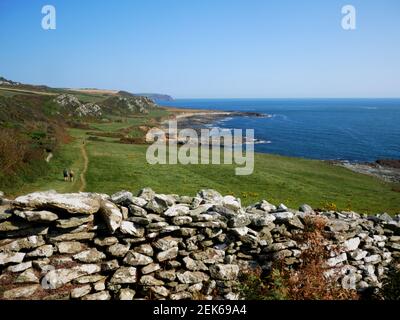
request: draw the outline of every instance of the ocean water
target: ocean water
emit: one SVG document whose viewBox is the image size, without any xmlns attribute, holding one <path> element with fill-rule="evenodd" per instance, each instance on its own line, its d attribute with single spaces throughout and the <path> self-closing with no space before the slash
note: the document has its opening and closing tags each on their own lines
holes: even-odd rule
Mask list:
<svg viewBox="0 0 400 320">
<path fill-rule="evenodd" d="M 242 117 L 227 118 L 214 122 L 211 126 L 223 128 L 254 129 L 256 138 L 263 142 L 255 145 L 255 151 L 259 152 L 314 159 L 328 160 L 373 161 L 384 158 L 400 159 L 400 99 L 184 99 L 167 102 L 159 102 L 160 105 L 201 109 L 206 109 L 230 111 L 248 111 L 269 114 L 272 118 Z"/>
</svg>

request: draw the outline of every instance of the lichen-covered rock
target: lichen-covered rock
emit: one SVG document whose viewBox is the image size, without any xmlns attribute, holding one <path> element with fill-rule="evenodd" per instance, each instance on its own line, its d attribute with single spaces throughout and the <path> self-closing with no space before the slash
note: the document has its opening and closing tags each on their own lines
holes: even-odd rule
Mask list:
<svg viewBox="0 0 400 320">
<path fill-rule="evenodd" d="M 127 301 L 135 299 L 134 298 L 136 293 L 135 291 L 131 289 L 124 288 L 120 290 L 118 294 L 118 300 L 127 300 Z"/>
<path fill-rule="evenodd" d="M 210 266 L 210 273 L 212 278 L 218 280 L 236 280 L 238 276 L 239 272 L 239 266 L 230 264 L 228 265 L 219 264 L 215 264 L 215 265 Z"/>
<path fill-rule="evenodd" d="M 129 221 L 122 221 L 120 227 L 120 231 L 124 234 L 125 234 L 140 238 L 143 237 L 145 231 L 143 228 L 136 225 L 133 222 Z"/>
<path fill-rule="evenodd" d="M 59 253 L 64 254 L 75 254 L 80 252 L 84 250 L 84 246 L 81 242 L 75 241 L 68 241 L 64 242 L 60 242 L 56 244 L 57 249 Z"/>
<path fill-rule="evenodd" d="M 118 243 L 110 246 L 106 249 L 107 253 L 114 257 L 118 257 L 120 258 L 125 256 L 128 252 L 130 248 L 130 245 L 123 245 Z"/>
<path fill-rule="evenodd" d="M 111 298 L 111 296 L 109 292 L 107 291 L 102 291 L 100 292 L 86 295 L 81 299 L 86 300 L 100 300 L 98 301 L 105 300 L 110 300 Z"/>
<path fill-rule="evenodd" d="M 209 276 L 205 273 L 197 271 L 191 272 L 193 271 L 184 271 L 186 272 L 177 273 L 177 277 L 180 282 L 186 284 L 193 284 L 198 283 L 209 280 Z"/>
<path fill-rule="evenodd" d="M 8 290 L 3 293 L 3 298 L 6 299 L 14 299 L 29 298 L 38 290 L 40 286 L 36 284 L 34 285 L 20 287 Z"/>
<path fill-rule="evenodd" d="M 167 237 L 161 238 L 154 242 L 153 243 L 152 245 L 157 249 L 163 251 L 165 251 L 177 246 L 180 241 L 181 240 L 176 238 L 170 237 L 169 236 Z"/>
<path fill-rule="evenodd" d="M 26 254 L 26 257 L 32 258 L 33 257 L 48 257 L 52 256 L 54 251 L 54 247 L 51 245 L 44 245 Z"/>
<path fill-rule="evenodd" d="M 91 285 L 85 285 L 85 286 L 74 288 L 71 292 L 71 298 L 80 298 L 90 293 L 92 289 L 91 290 Z"/>
<path fill-rule="evenodd" d="M 13 213 L 24 219 L 31 222 L 50 222 L 54 221 L 58 219 L 58 215 L 49 211 L 16 211 Z"/>
<path fill-rule="evenodd" d="M 163 211 L 163 216 L 168 217 L 172 217 L 183 216 L 188 214 L 190 209 L 189 208 L 187 205 L 183 205 L 180 204 L 176 205 L 175 205 L 169 208 L 164 212 Z"/>
<path fill-rule="evenodd" d="M 0 265 L 5 265 L 11 263 L 21 263 L 23 260 L 26 254 L 21 252 L 13 252 L 9 253 L 7 252 L 4 253 L 0 252 Z"/>
<path fill-rule="evenodd" d="M 164 285 L 164 282 L 153 277 L 154 276 L 149 275 L 145 275 L 140 278 L 140 284 L 144 286 L 160 286 Z"/>
<path fill-rule="evenodd" d="M 33 270 L 32 268 L 26 270 L 20 274 L 18 276 L 15 280 L 16 283 L 26 283 L 24 284 L 33 283 L 39 283 L 39 279 Z"/>
<path fill-rule="evenodd" d="M 170 260 L 176 258 L 178 254 L 179 249 L 177 248 L 179 247 L 174 247 L 165 251 L 159 252 L 156 256 L 158 261 L 161 262 L 168 260 Z"/>
<path fill-rule="evenodd" d="M 0 252 L 7 251 L 18 251 L 26 249 L 32 249 L 36 248 L 45 244 L 45 242 L 42 236 L 38 236 L 34 235 L 29 237 L 12 240 L 6 244 L 2 245 L 0 243 Z"/>
<path fill-rule="evenodd" d="M 57 289 L 77 278 L 90 274 L 100 272 L 101 268 L 97 265 L 91 264 L 86 265 L 82 265 L 70 268 L 71 269 L 58 269 L 49 271 L 43 278 L 41 282 L 42 286 L 46 289 Z"/>
<path fill-rule="evenodd" d="M 89 222 L 92 222 L 93 220 L 93 215 L 88 215 L 86 216 L 74 217 L 67 219 L 61 219 L 57 221 L 56 226 L 59 228 L 65 229 L 77 227 Z"/>
<path fill-rule="evenodd" d="M 129 284 L 136 283 L 137 279 L 137 269 L 134 267 L 122 267 L 115 271 L 115 272 L 110 280 L 110 283 L 115 284 Z"/>
<path fill-rule="evenodd" d="M 219 250 L 211 248 L 207 248 L 206 250 L 198 252 L 193 253 L 192 255 L 195 260 L 197 260 L 201 261 L 206 264 L 213 264 L 223 262 L 225 256 L 225 252 L 223 250 Z"/>
<path fill-rule="evenodd" d="M 130 251 L 126 256 L 123 261 L 125 262 L 123 263 L 133 266 L 144 266 L 149 264 L 153 262 L 153 259 L 147 256 L 136 252 Z"/>
<path fill-rule="evenodd" d="M 126 206 L 132 204 L 133 195 L 131 192 L 123 190 L 112 195 L 111 196 L 111 201 L 117 204 L 125 205 Z"/>
<path fill-rule="evenodd" d="M 16 207 L 39 210 L 46 209 L 58 209 L 66 211 L 72 214 L 94 214 L 100 209 L 100 198 L 93 195 L 79 193 L 73 194 L 60 194 L 54 191 L 48 191 L 46 192 L 36 192 L 23 196 L 17 197 L 13 203 Z"/>
<path fill-rule="evenodd" d="M 103 200 L 102 202 L 101 200 L 100 212 L 111 233 L 114 233 L 121 225 L 123 217 L 121 212 L 115 204 L 109 201 L 105 200 Z"/>
<path fill-rule="evenodd" d="M 81 262 L 88 263 L 96 263 L 106 258 L 106 255 L 103 253 L 94 248 L 91 249 L 87 250 L 86 250 L 74 255 L 73 258 Z"/>
</svg>

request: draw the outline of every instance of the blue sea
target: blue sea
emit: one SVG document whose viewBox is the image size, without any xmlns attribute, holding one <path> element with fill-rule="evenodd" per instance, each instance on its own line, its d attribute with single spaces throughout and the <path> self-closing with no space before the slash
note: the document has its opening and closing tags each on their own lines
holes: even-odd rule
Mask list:
<svg viewBox="0 0 400 320">
<path fill-rule="evenodd" d="M 184 99 L 167 102 L 159 102 L 160 105 L 168 106 L 229 111 L 242 111 L 257 112 L 272 115 L 272 118 L 242 117 L 227 118 L 215 122 L 211 126 L 223 128 L 254 129 L 256 138 L 262 142 L 255 145 L 255 150 L 259 152 L 314 159 L 329 160 L 367 161 L 369 162 L 384 158 L 400 159 L 400 99 Z"/>
</svg>

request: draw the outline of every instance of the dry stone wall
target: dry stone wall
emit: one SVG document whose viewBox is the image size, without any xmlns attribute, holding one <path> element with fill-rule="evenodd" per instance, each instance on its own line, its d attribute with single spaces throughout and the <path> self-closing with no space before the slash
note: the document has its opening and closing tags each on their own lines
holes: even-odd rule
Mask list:
<svg viewBox="0 0 400 320">
<path fill-rule="evenodd" d="M 331 236 L 325 245 L 334 249 L 326 265 L 340 271 L 339 285 L 361 291 L 380 287 L 390 264 L 398 262 L 400 257 L 400 227 L 399 216 L 392 217 L 386 214 L 374 216 L 361 215 L 354 212 L 315 212 L 309 205 L 303 205 L 297 210 L 290 209 L 283 205 L 276 206 L 266 201 L 247 207 L 242 207 L 240 200 L 230 196 L 224 196 L 213 190 L 202 190 L 195 197 L 158 194 L 147 188 L 135 196 L 129 191 L 121 191 L 111 196 L 93 193 L 59 194 L 54 191 L 38 192 L 18 197 L 13 201 L 0 199 L 0 299 L 69 299 L 100 300 L 119 299 L 123 300 L 144 299 L 240 299 L 236 289 L 238 275 L 242 269 L 260 267 L 267 272 L 278 258 L 289 266 L 298 264 L 304 245 L 296 242 L 294 235 L 303 232 L 306 217 L 313 214 L 326 220 L 326 232 Z"/>
</svg>

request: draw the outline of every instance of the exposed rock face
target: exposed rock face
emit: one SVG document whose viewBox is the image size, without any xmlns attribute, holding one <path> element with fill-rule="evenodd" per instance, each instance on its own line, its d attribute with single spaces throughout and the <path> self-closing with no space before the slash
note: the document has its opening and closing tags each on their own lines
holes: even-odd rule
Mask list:
<svg viewBox="0 0 400 320">
<path fill-rule="evenodd" d="M 111 113 L 121 113 L 125 112 L 136 113 L 148 113 L 150 108 L 154 108 L 158 106 L 150 99 L 146 97 L 140 96 L 136 96 L 128 93 L 120 92 L 119 96 L 111 97 L 102 102 L 102 106 Z"/>
<path fill-rule="evenodd" d="M 68 94 L 61 94 L 53 100 L 65 110 L 72 116 L 85 117 L 100 117 L 103 115 L 103 111 L 101 107 L 94 103 L 88 103 L 84 104 L 79 101 L 74 95 Z"/>
<path fill-rule="evenodd" d="M 322 217 L 326 222 L 326 231 L 329 236 L 327 247 L 333 250 L 325 265 L 339 271 L 338 285 L 361 291 L 372 288 L 379 288 L 391 262 L 400 262 L 400 216 L 392 217 L 385 214 L 365 217 L 353 212 L 317 212 L 307 205 L 302 205 L 298 211 L 290 209 L 282 204 L 276 206 L 264 201 L 248 207 L 243 207 L 239 199 L 229 196 L 224 196 L 213 190 L 202 190 L 194 197 L 158 194 L 147 188 L 135 196 L 130 191 L 123 191 L 110 196 L 86 193 L 72 194 L 59 194 L 53 191 L 33 193 L 29 195 L 18 197 L 0 218 L 0 288 L 4 283 L 8 290 L 1 290 L 0 299 L 30 299 L 45 295 L 52 296 L 51 292 L 58 289 L 66 291 L 70 299 L 99 300 L 119 299 L 126 300 L 149 298 L 164 299 L 191 299 L 201 293 L 205 298 L 238 299 L 235 289 L 241 269 L 259 267 L 268 273 L 274 260 L 279 259 L 289 266 L 296 266 L 305 247 L 294 240 L 296 235 L 305 231 L 305 217 L 310 215 Z"/>
</svg>

